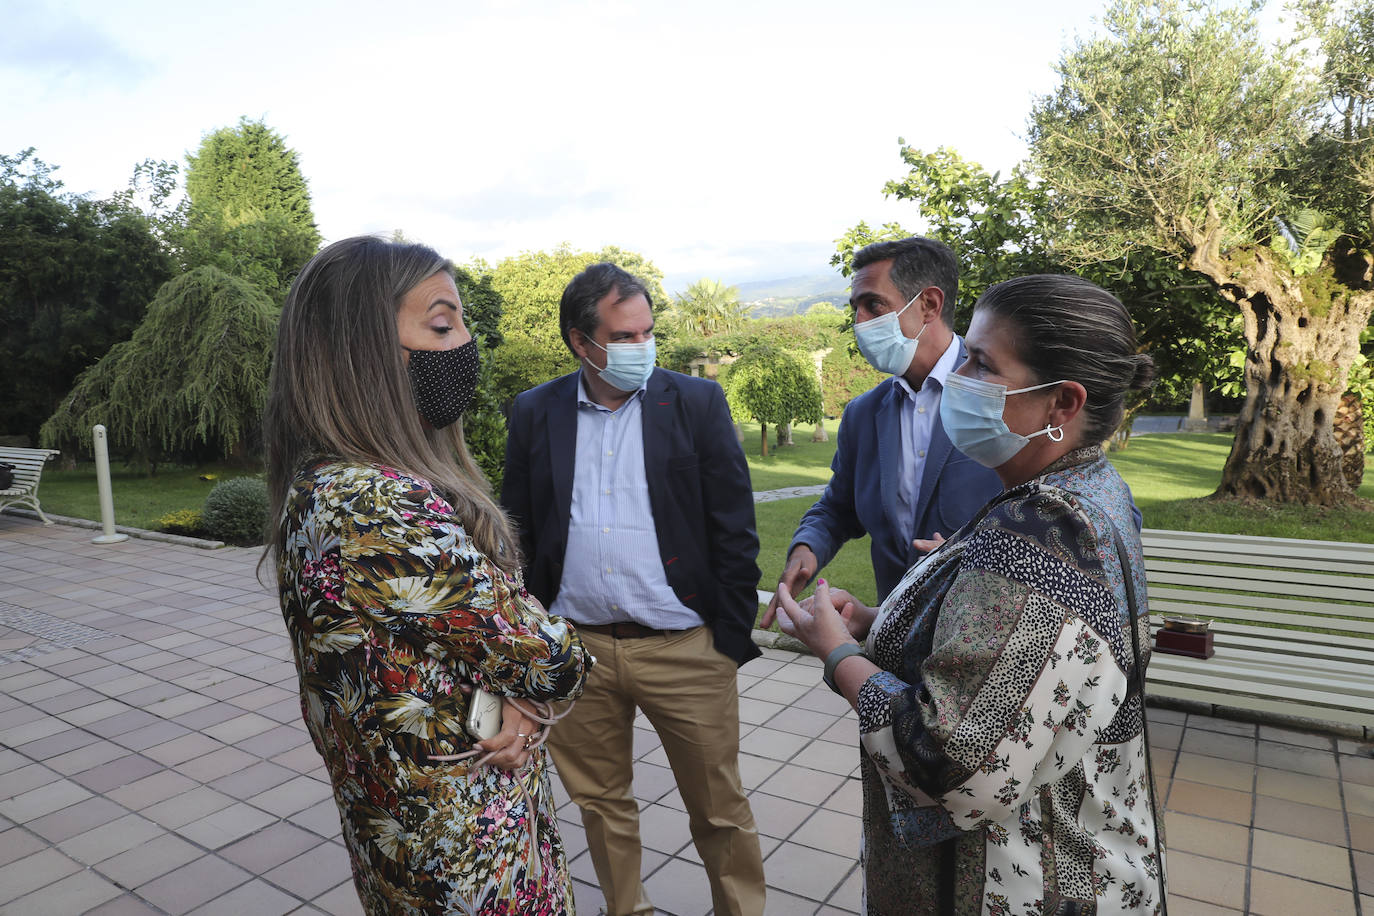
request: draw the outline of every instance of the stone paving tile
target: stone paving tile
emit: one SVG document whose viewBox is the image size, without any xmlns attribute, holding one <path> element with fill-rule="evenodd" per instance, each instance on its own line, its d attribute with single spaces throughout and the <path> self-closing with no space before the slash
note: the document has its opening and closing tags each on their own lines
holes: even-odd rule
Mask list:
<svg viewBox="0 0 1374 916">
<path fill-rule="evenodd" d="M 1251 863 L 1253 867 L 1300 878 L 1304 880 L 1352 889 L 1352 877 L 1350 863 L 1346 849 L 1342 846 L 1318 843 L 1309 840 L 1256 829 L 1253 834 L 1253 849 Z"/>
<path fill-rule="evenodd" d="M 363 911 L 353 883 L 351 879 L 311 901 L 314 907 L 292 912 L 329 914 L 329 916 L 363 916 Z M 582 910 L 579 906 L 579 912 L 595 913 L 596 909 Z"/>
<path fill-rule="evenodd" d="M 1349 829 L 1352 849 L 1370 853 L 1374 853 L 1374 817 L 1363 816 L 1356 814 L 1348 814 Z M 1374 890 L 1374 882 L 1367 889 Z"/>
<path fill-rule="evenodd" d="M 263 829 L 218 851 L 220 856 L 255 874 L 261 874 L 321 844 L 321 837 L 285 821 L 278 821 Z"/>
<path fill-rule="evenodd" d="M 1256 787 L 1259 794 L 1281 798 L 1291 801 L 1339 810 L 1341 806 L 1341 790 L 1338 780 L 1261 767 L 1258 772 Z"/>
<path fill-rule="evenodd" d="M 8 903 L 55 882 L 71 874 L 82 871 L 82 866 L 55 849 L 46 848 L 35 853 L 0 867 L 0 903 Z"/>
<path fill-rule="evenodd" d="M 94 796 L 42 817 L 26 821 L 26 827 L 52 844 L 59 844 L 64 840 L 123 817 L 129 813 L 125 808 L 106 798 Z"/>
<path fill-rule="evenodd" d="M 16 822 L 28 823 L 91 797 L 91 793 L 80 785 L 64 778 L 58 777 L 55 781 L 0 802 L 0 814 Z"/>
<path fill-rule="evenodd" d="M 1247 871 L 1244 865 L 1224 862 L 1181 851 L 1168 853 L 1165 861 L 1168 874 L 1170 899 L 1175 894 L 1238 910 L 1244 908 Z"/>
<path fill-rule="evenodd" d="M 711 900 L 708 881 L 705 870 L 701 865 L 675 858 L 670 860 L 652 873 L 644 882 L 648 894 L 656 908 L 676 916 L 704 916 L 711 911 Z"/>
<path fill-rule="evenodd" d="M 177 828 L 179 834 L 207 848 L 216 849 L 241 839 L 275 822 L 277 817 L 243 803 L 237 802 Z"/>
<path fill-rule="evenodd" d="M 1261 795 L 1256 798 L 1254 825 L 1256 829 L 1291 835 L 1318 842 L 1344 846 L 1346 839 L 1346 824 L 1342 811 L 1297 803 L 1274 797 Z"/>
<path fill-rule="evenodd" d="M 122 895 L 124 890 L 91 871 L 80 871 L 45 886 L 0 908 L 0 916 L 40 916 L 44 914 L 77 914 L 86 913 Z"/>
<path fill-rule="evenodd" d="M 1256 916 L 1289 916 L 1300 913 L 1327 916 L 1352 916 L 1356 913 L 1353 895 L 1348 891 L 1265 871 L 1256 868 L 1251 871 L 1250 912 Z"/>
<path fill-rule="evenodd" d="M 93 865 L 138 847 L 166 834 L 163 828 L 138 815 L 128 814 L 120 818 L 64 840 L 58 844 L 58 848 L 73 859 L 88 865 Z"/>
<path fill-rule="evenodd" d="M 253 876 L 238 867 L 215 856 L 203 856 L 136 888 L 138 894 L 152 904 L 172 914 L 188 913 L 203 904 L 220 897 L 230 890 L 250 880 Z"/>
<path fill-rule="evenodd" d="M 1181 780 L 1174 780 L 1170 788 L 1167 802 L 1169 809 L 1187 811 L 1204 817 L 1246 825 L 1250 825 L 1254 798 L 1249 792 L 1242 792 Z"/>
<path fill-rule="evenodd" d="M 22 827 L 11 827 L 0 832 L 0 867 L 47 848 L 49 844 L 39 837 L 31 833 Z"/>
<path fill-rule="evenodd" d="M 176 771 L 162 768 L 147 776 L 121 785 L 105 794 L 131 810 L 140 811 L 190 790 L 198 785 L 196 781 Z"/>
<path fill-rule="evenodd" d="M 278 916 L 296 911 L 302 903 L 299 899 L 258 879 L 254 879 L 205 904 L 191 912 L 191 916 L 243 916 L 250 913 L 256 916 Z"/>
<path fill-rule="evenodd" d="M 303 899 L 309 900 L 326 892 L 341 882 L 350 880 L 351 873 L 348 855 L 343 848 L 333 843 L 323 843 L 266 872 L 263 878 Z"/>
<path fill-rule="evenodd" d="M 837 889 L 855 863 L 855 855 L 842 856 L 790 842 L 785 842 L 765 860 L 765 874 L 769 886 L 806 899 L 818 902 L 823 901 Z"/>
<path fill-rule="evenodd" d="M 1171 810 L 1165 813 L 1167 848 L 1169 855 L 1175 851 L 1188 852 L 1236 863 L 1244 864 L 1248 862 L 1250 850 L 1250 831 L 1245 826 L 1190 815 Z"/>
</svg>

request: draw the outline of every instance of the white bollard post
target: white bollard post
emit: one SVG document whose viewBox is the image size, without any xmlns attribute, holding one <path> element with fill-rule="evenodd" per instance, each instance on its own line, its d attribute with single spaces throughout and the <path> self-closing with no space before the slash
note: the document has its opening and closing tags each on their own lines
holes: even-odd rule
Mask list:
<svg viewBox="0 0 1374 916">
<path fill-rule="evenodd" d="M 94 538 L 92 544 L 112 544 L 127 540 L 128 535 L 116 533 L 115 529 L 106 428 L 102 425 L 96 425 L 93 429 L 98 489 L 102 520 L 103 534 Z"/>
</svg>

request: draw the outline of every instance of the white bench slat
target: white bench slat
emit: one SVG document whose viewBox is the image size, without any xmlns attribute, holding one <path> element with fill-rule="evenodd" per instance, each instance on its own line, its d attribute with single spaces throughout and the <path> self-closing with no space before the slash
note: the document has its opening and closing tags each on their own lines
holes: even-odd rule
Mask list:
<svg viewBox="0 0 1374 916">
<path fill-rule="evenodd" d="M 1146 528 L 1141 531 L 1141 539 L 1148 549 L 1150 544 L 1162 544 L 1168 546 L 1184 545 L 1206 549 L 1227 551 L 1249 556 L 1270 554 L 1289 557 L 1300 556 L 1374 556 L 1374 544 L 1342 541 L 1330 541 L 1202 532 L 1187 532 Z"/>
<path fill-rule="evenodd" d="M 1181 664 L 1175 660 L 1187 657 L 1169 656 L 1156 677 L 1163 680 L 1171 670 L 1185 677 L 1188 683 L 1199 686 L 1210 683 L 1220 690 L 1230 691 L 1242 684 L 1247 691 L 1258 684 L 1282 688 L 1284 698 L 1347 707 L 1359 701 L 1368 710 L 1368 704 L 1374 701 L 1374 680 L 1362 683 L 1334 675 L 1324 675 L 1315 667 L 1295 664 L 1284 667 L 1256 661 L 1239 654 L 1228 657 L 1219 651 L 1207 664 L 1205 673 L 1199 673 L 1196 665 Z"/>
<path fill-rule="evenodd" d="M 1180 577 L 1197 576 L 1201 585 L 1207 580 L 1222 579 L 1227 585 L 1215 587 L 1246 588 L 1245 583 L 1259 583 L 1259 590 L 1263 591 L 1277 584 L 1292 584 L 1309 585 L 1315 582 L 1325 588 L 1350 591 L 1374 598 L 1374 580 L 1361 570 L 1352 575 L 1350 571 L 1336 572 L 1320 572 L 1307 568 L 1280 569 L 1273 566 L 1252 566 L 1176 561 L 1154 557 L 1151 570 L 1157 575 L 1167 574 Z"/>
<path fill-rule="evenodd" d="M 1267 568 L 1276 568 L 1356 574 L 1374 564 L 1374 555 L 1366 556 L 1361 555 L 1347 558 L 1312 557 L 1266 557 Z M 1174 549 L 1155 547 L 1145 549 L 1146 558 L 1224 564 L 1242 563 L 1254 555 L 1247 555 L 1182 547 Z"/>
<path fill-rule="evenodd" d="M 1193 601 L 1181 602 L 1161 599 L 1150 603 L 1152 613 L 1194 616 L 1212 619 L 1227 618 L 1213 626 L 1220 627 L 1228 625 L 1227 621 L 1273 624 L 1280 632 L 1304 632 L 1293 629 L 1299 627 L 1311 627 L 1343 633 L 1364 634 L 1374 637 L 1374 621 L 1337 617 L 1319 616 L 1313 612 L 1318 606 L 1311 606 L 1309 613 L 1275 613 L 1259 609 L 1210 605 L 1203 605 Z"/>
<path fill-rule="evenodd" d="M 1345 617 L 1349 619 L 1362 619 L 1374 616 L 1374 610 L 1369 605 L 1336 603 L 1331 601 L 1301 600 L 1288 597 L 1276 597 L 1259 594 L 1246 594 L 1240 595 L 1219 591 L 1202 591 L 1195 589 L 1170 588 L 1164 583 L 1150 583 L 1148 594 L 1152 597 L 1158 595 L 1161 599 L 1214 607 L 1216 616 L 1232 616 L 1224 612 L 1231 609 L 1242 611 L 1253 609 L 1262 609 L 1304 615 L 1327 615 Z"/>
<path fill-rule="evenodd" d="M 1233 576 L 1228 567 L 1212 567 L 1210 571 L 1196 565 L 1181 569 L 1172 564 L 1161 564 L 1150 570 L 1147 558 L 1147 580 L 1152 583 L 1183 586 L 1216 591 L 1257 592 L 1288 596 L 1359 602 L 1374 601 L 1374 589 L 1360 583 L 1354 577 L 1310 574 L 1306 580 L 1293 580 L 1275 569 L 1273 578 L 1267 580 L 1257 575 Z"/>
</svg>

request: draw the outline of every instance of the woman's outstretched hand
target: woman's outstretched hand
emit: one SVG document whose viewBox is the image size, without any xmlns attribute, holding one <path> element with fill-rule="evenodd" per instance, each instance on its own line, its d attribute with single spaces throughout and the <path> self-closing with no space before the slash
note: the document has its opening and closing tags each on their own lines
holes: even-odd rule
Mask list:
<svg viewBox="0 0 1374 916">
<path fill-rule="evenodd" d="M 781 631 L 800 640 L 818 657 L 824 659 L 836 646 L 857 641 L 849 627 L 856 611 L 851 611 L 850 618 L 843 617 L 840 609 L 849 604 L 857 604 L 847 592 L 836 592 L 847 599 L 838 609 L 826 580 L 819 579 L 814 596 L 800 603 L 794 600 L 785 583 L 780 583 L 777 592 L 777 620 Z M 866 623 L 859 621 L 866 633 L 871 617 Z"/>
</svg>

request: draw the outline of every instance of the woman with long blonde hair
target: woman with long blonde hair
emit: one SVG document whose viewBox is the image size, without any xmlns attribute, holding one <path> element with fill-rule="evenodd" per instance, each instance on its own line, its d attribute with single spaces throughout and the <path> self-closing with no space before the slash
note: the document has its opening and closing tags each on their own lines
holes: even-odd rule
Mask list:
<svg viewBox="0 0 1374 916">
<path fill-rule="evenodd" d="M 467 330 L 451 264 L 426 246 L 356 236 L 330 245 L 312 259 L 294 282 L 283 310 L 264 426 L 272 517 L 279 525 L 268 551 L 277 568 L 283 614 L 292 640 L 306 724 L 329 772 L 360 897 L 368 914 L 566 913 L 573 907 L 538 723 L 526 702 L 570 699 L 580 694 L 591 661 L 571 626 L 548 615 L 520 584 L 516 539 L 463 442 L 461 414 L 472 398 L 478 371 L 477 342 Z M 501 729 L 494 737 L 468 733 L 468 712 L 484 691 L 502 698 Z"/>
</svg>

